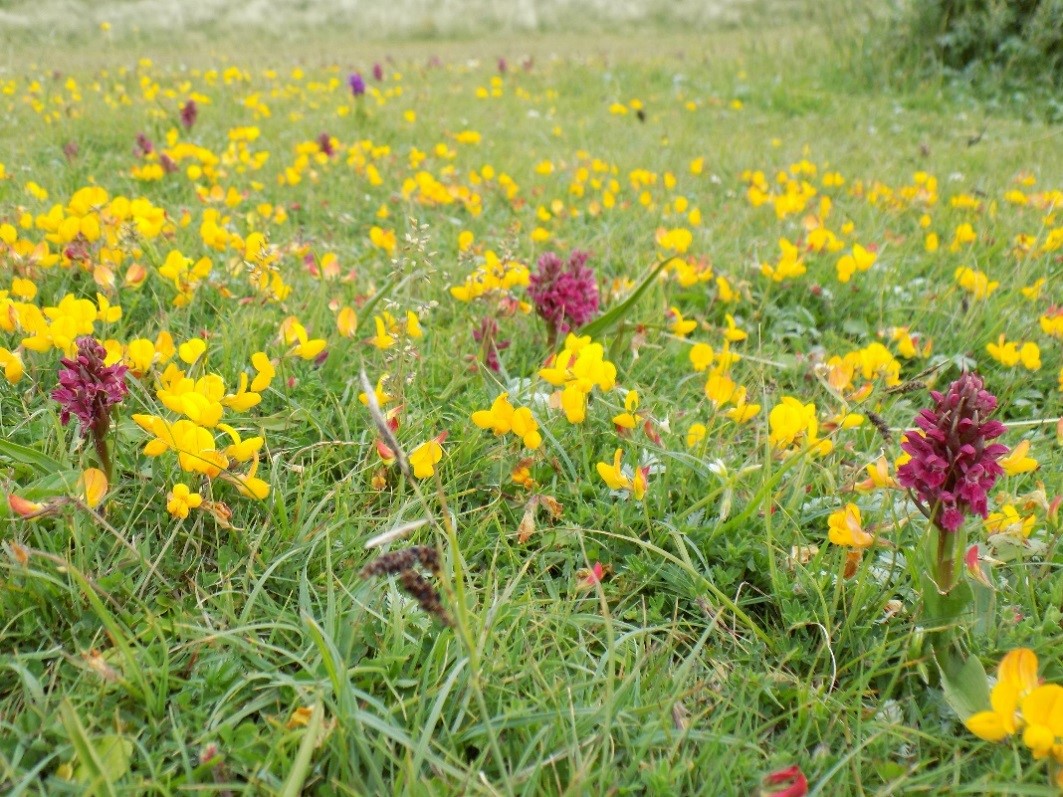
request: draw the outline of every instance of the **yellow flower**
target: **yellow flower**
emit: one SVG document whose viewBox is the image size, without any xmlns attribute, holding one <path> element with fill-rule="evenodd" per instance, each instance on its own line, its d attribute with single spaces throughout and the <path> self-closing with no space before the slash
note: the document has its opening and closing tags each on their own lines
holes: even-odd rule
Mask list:
<svg viewBox="0 0 1063 797">
<path fill-rule="evenodd" d="M 162 386 L 155 394 L 170 411 L 185 415 L 196 424 L 208 427 L 215 427 L 220 420 L 224 411 L 221 401 L 226 390 L 223 380 L 215 374 L 209 374 L 197 380 L 186 377 L 181 371 L 171 364 L 161 378 Z"/>
<path fill-rule="evenodd" d="M 1039 318 L 1039 323 L 1042 330 L 1045 334 L 1063 340 L 1063 312 L 1058 309 L 1051 313 L 1047 313 Z"/>
<path fill-rule="evenodd" d="M 337 328 L 342 337 L 348 338 L 353 336 L 357 329 L 357 315 L 353 308 L 346 306 L 340 310 L 337 316 Z"/>
<path fill-rule="evenodd" d="M 692 235 L 690 231 L 684 228 L 677 228 L 668 230 L 662 229 L 657 229 L 656 236 L 656 242 L 661 248 L 670 250 L 677 253 L 682 254 L 686 252 L 692 243 Z"/>
<path fill-rule="evenodd" d="M 574 386 L 567 386 L 561 393 L 561 404 L 567 419 L 571 423 L 576 424 L 581 423 L 585 420 L 586 412 L 587 394 L 581 391 L 578 387 Z"/>
<path fill-rule="evenodd" d="M 126 346 L 125 359 L 131 371 L 140 377 L 149 371 L 155 360 L 156 351 L 153 342 L 147 339 L 135 339 Z"/>
<path fill-rule="evenodd" d="M 797 247 L 785 238 L 780 238 L 779 245 L 782 255 L 775 266 L 765 263 L 760 266 L 761 273 L 775 282 L 781 282 L 799 277 L 806 273 L 807 269 L 804 263 L 800 258 Z"/>
<path fill-rule="evenodd" d="M 758 414 L 761 408 L 760 404 L 746 402 L 746 396 L 747 392 L 745 387 L 738 387 L 734 394 L 733 399 L 735 406 L 725 411 L 725 415 L 731 420 L 739 424 L 746 423 Z"/>
<path fill-rule="evenodd" d="M 706 427 L 700 423 L 694 423 L 688 430 L 686 437 L 686 443 L 688 448 L 692 448 L 699 444 L 705 437 L 707 433 Z"/>
<path fill-rule="evenodd" d="M 721 275 L 716 277 L 717 293 L 717 298 L 726 304 L 737 302 L 740 297 L 737 291 L 731 285 L 727 278 Z"/>
<path fill-rule="evenodd" d="M 261 393 L 269 386 L 276 372 L 274 367 L 268 356 L 263 352 L 257 352 L 252 355 L 251 362 L 257 373 L 250 386 L 251 392 Z"/>
<path fill-rule="evenodd" d="M 738 387 L 726 372 L 718 367 L 710 371 L 705 387 L 706 397 L 718 408 L 726 404 L 732 400 Z"/>
<path fill-rule="evenodd" d="M 975 299 L 980 300 L 985 299 L 999 287 L 999 281 L 990 281 L 987 275 L 983 272 L 974 270 L 964 265 L 955 270 L 954 275 L 956 280 L 960 287 L 972 294 Z"/>
<path fill-rule="evenodd" d="M 1038 371 L 1041 367 L 1040 350 L 1036 343 L 1032 342 L 1024 342 L 1019 352 L 1019 357 L 1023 367 L 1030 371 Z"/>
<path fill-rule="evenodd" d="M 641 501 L 644 496 L 647 486 L 646 471 L 640 467 L 635 469 L 634 477 L 630 478 L 623 473 L 621 465 L 622 449 L 616 449 L 612 465 L 601 461 L 596 464 L 597 471 L 611 490 L 627 490 L 631 492 L 637 501 Z"/>
<path fill-rule="evenodd" d="M 854 273 L 866 271 L 876 262 L 877 256 L 874 252 L 869 251 L 858 244 L 854 244 L 851 253 L 841 257 L 836 265 L 837 276 L 839 281 L 843 283 L 848 283 Z"/>
<path fill-rule="evenodd" d="M 620 464 L 622 456 L 622 450 L 618 448 L 615 452 L 613 464 L 612 465 L 602 462 L 597 463 L 597 471 L 610 489 L 617 490 L 630 488 L 631 484 L 630 480 L 622 473 Z"/>
<path fill-rule="evenodd" d="M 1007 476 L 1011 476 L 1034 471 L 1038 466 L 1038 461 L 1028 455 L 1031 445 L 1030 440 L 1023 440 L 1008 454 L 998 461 Z"/>
<path fill-rule="evenodd" d="M 1005 504 L 999 512 L 990 513 L 983 522 L 984 527 L 992 534 L 1008 534 L 1025 538 L 1029 537 L 1037 520 L 1033 514 L 1025 517 L 1020 516 L 1016 508 L 1011 504 Z"/>
<path fill-rule="evenodd" d="M 0 346 L 0 365 L 4 370 L 4 375 L 8 382 L 12 384 L 19 382 L 24 374 L 24 366 L 20 355 L 16 352 L 12 352 Z"/>
<path fill-rule="evenodd" d="M 122 317 L 122 308 L 117 305 L 111 305 L 107 297 L 97 292 L 97 304 L 99 309 L 98 316 L 98 320 L 103 323 L 112 323 L 118 320 Z"/>
<path fill-rule="evenodd" d="M 731 314 L 726 314 L 725 317 L 727 328 L 724 332 L 725 339 L 729 342 L 738 342 L 748 338 L 748 333 L 737 327 L 735 320 Z"/>
<path fill-rule="evenodd" d="M 827 440 L 821 441 L 815 436 L 820 427 L 815 417 L 815 405 L 801 403 L 791 395 L 783 395 L 781 401 L 773 407 L 766 419 L 770 429 L 769 438 L 774 446 L 780 450 L 807 442 L 818 454 L 829 454 L 832 447 Z M 820 446 L 814 446 L 819 441 Z"/>
<path fill-rule="evenodd" d="M 201 427 L 189 420 L 183 419 L 171 423 L 157 416 L 135 414 L 132 419 L 142 428 L 154 435 L 153 439 L 147 443 L 144 449 L 145 455 L 152 457 L 158 456 L 169 450 L 177 451 L 179 465 L 183 471 L 201 473 L 211 478 L 216 477 L 228 463 L 224 455 L 217 451 L 214 439 L 209 429 Z"/>
<path fill-rule="evenodd" d="M 418 316 L 412 311 L 407 311 L 406 330 L 406 334 L 412 338 L 419 339 L 423 337 L 423 331 Z"/>
<path fill-rule="evenodd" d="M 697 328 L 697 322 L 693 320 L 685 320 L 679 309 L 673 306 L 669 310 L 670 326 L 672 333 L 680 337 L 684 337 Z"/>
<path fill-rule="evenodd" d="M 388 380 L 389 374 L 384 374 L 378 380 L 373 392 L 378 406 L 382 407 L 392 400 L 392 396 L 386 392 L 383 388 L 384 383 Z M 360 392 L 358 398 L 362 404 L 368 406 L 368 395 L 364 392 Z"/>
<path fill-rule="evenodd" d="M 260 435 L 243 440 L 236 429 L 226 424 L 219 424 L 217 428 L 226 433 L 233 440 L 233 444 L 228 446 L 224 451 L 225 455 L 239 462 L 247 462 L 255 457 L 264 444 L 264 440 Z"/>
<path fill-rule="evenodd" d="M 189 365 L 194 364 L 203 354 L 206 350 L 206 344 L 201 338 L 195 338 L 185 342 L 178 347 L 178 354 L 181 360 Z"/>
<path fill-rule="evenodd" d="M 697 343 L 691 349 L 689 353 L 689 357 L 695 371 L 698 372 L 705 370 L 712 365 L 715 354 L 711 346 L 704 343 Z"/>
<path fill-rule="evenodd" d="M 198 492 L 193 492 L 184 483 L 177 483 L 167 495 L 167 511 L 175 517 L 183 520 L 187 518 L 191 509 L 197 508 L 202 504 L 203 498 Z"/>
<path fill-rule="evenodd" d="M 533 450 L 541 446 L 542 438 L 537 423 L 531 413 L 530 409 L 525 407 L 515 409 L 512 420 L 512 432 L 521 438 L 525 447 Z"/>
<path fill-rule="evenodd" d="M 248 385 L 248 377 L 246 373 L 240 372 L 238 387 L 236 394 L 229 394 L 222 398 L 220 403 L 226 407 L 238 411 L 244 411 L 261 403 L 261 395 L 247 389 Z"/>
<path fill-rule="evenodd" d="M 373 226 L 370 231 L 370 239 L 372 244 L 376 247 L 385 251 L 389 255 L 393 254 L 397 244 L 396 233 L 390 230 L 385 230 L 378 226 Z"/>
<path fill-rule="evenodd" d="M 485 429 L 491 429 L 495 435 L 502 435 L 511 430 L 514 408 L 508 400 L 508 393 L 502 393 L 495 400 L 490 409 L 477 411 L 472 414 L 471 419 L 478 428 Z"/>
<path fill-rule="evenodd" d="M 396 343 L 396 338 L 389 334 L 386 328 L 384 320 L 381 316 L 375 316 L 374 321 L 376 332 L 375 336 L 370 339 L 371 344 L 379 349 L 386 349 L 392 346 Z"/>
<path fill-rule="evenodd" d="M 860 426 L 865 422 L 866 418 L 862 415 L 858 413 L 839 413 L 832 418 L 830 422 L 830 428 L 838 428 L 845 429 L 856 428 Z"/>
<path fill-rule="evenodd" d="M 889 462 L 883 454 L 877 459 L 865 467 L 869 478 L 855 484 L 855 490 L 862 492 L 878 489 L 892 489 L 899 488 L 898 484 L 889 472 Z"/>
<path fill-rule="evenodd" d="M 312 715 L 314 706 L 302 706 L 294 709 L 291 715 L 285 726 L 286 730 L 292 730 L 296 728 L 307 726 Z"/>
<path fill-rule="evenodd" d="M 977 234 L 969 223 L 963 223 L 958 226 L 954 233 L 953 241 L 950 245 L 950 251 L 955 253 L 959 251 L 963 245 L 972 243 L 977 240 Z"/>
<path fill-rule="evenodd" d="M 1024 297 L 1032 301 L 1037 301 L 1040 297 L 1046 281 L 1044 277 L 1037 279 L 1032 285 L 1021 288 L 1021 292 Z"/>
<path fill-rule="evenodd" d="M 511 471 L 511 478 L 514 483 L 526 489 L 534 489 L 536 485 L 529 466 L 532 460 L 523 460 Z"/>
<path fill-rule="evenodd" d="M 311 360 L 315 358 L 325 349 L 327 342 L 323 339 L 309 339 L 307 329 L 293 316 L 288 316 L 282 323 L 280 329 L 281 336 L 285 344 L 292 346 L 287 354 L 297 356 L 305 360 Z"/>
<path fill-rule="evenodd" d="M 634 390 L 629 390 L 624 401 L 625 412 L 619 414 L 613 417 L 612 421 L 616 426 L 629 430 L 635 428 L 638 423 L 638 417 L 634 414 L 639 405 L 639 398 L 638 393 Z"/>
<path fill-rule="evenodd" d="M 833 513 L 828 517 L 829 539 L 833 544 L 864 550 L 874 543 L 874 537 L 863 529 L 860 509 L 854 503 L 847 503 L 844 508 Z"/>
<path fill-rule="evenodd" d="M 262 479 L 256 477 L 259 461 L 256 454 L 247 473 L 242 475 L 238 474 L 223 473 L 221 477 L 235 485 L 239 493 L 245 497 L 257 500 L 264 500 L 270 492 L 269 484 Z"/>
<path fill-rule="evenodd" d="M 1036 655 L 1030 649 L 1018 648 L 1005 655 L 998 666 L 997 681 L 990 694 L 991 710 L 976 713 L 967 718 L 965 725 L 973 734 L 987 741 L 999 741 L 1017 732 L 1021 719 L 1018 713 L 1020 702 L 1038 687 L 1037 669 L 1038 664 Z"/>
<path fill-rule="evenodd" d="M 642 501 L 648 486 L 648 480 L 646 474 L 646 469 L 642 468 L 635 468 L 632 484 L 632 494 L 636 501 Z"/>
<path fill-rule="evenodd" d="M 1055 683 L 1036 687 L 1022 698 L 1020 703 L 1022 716 L 1025 726 L 1023 733 L 1023 742 L 1032 752 L 1035 759 L 1040 759 L 1052 754 L 1057 762 L 1063 762 L 1063 688 Z"/>
<path fill-rule="evenodd" d="M 89 468 L 83 471 L 79 481 L 79 489 L 85 502 L 90 508 L 94 508 L 101 503 L 108 489 L 108 480 L 106 475 L 102 470 L 95 468 Z"/>
<path fill-rule="evenodd" d="M 413 475 L 419 479 L 430 478 L 435 472 L 435 465 L 442 460 L 443 450 L 438 439 L 432 439 L 420 445 L 409 454 L 409 462 L 413 469 Z"/>
<path fill-rule="evenodd" d="M 1004 335 L 1002 333 L 998 338 L 997 343 L 991 343 L 987 344 L 986 348 L 989 354 L 998 362 L 1007 367 L 1011 367 L 1017 364 L 1020 360 L 1020 355 L 1017 341 L 1007 342 Z"/>
</svg>

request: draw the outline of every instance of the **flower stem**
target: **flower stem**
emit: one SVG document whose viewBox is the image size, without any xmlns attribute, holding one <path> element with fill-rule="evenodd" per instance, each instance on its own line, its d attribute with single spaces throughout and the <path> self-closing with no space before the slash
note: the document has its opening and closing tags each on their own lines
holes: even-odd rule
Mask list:
<svg viewBox="0 0 1063 797">
<path fill-rule="evenodd" d="M 936 580 L 940 594 L 946 594 L 951 591 L 953 584 L 954 556 L 953 533 L 938 527 L 936 567 Z"/>
<path fill-rule="evenodd" d="M 93 428 L 93 439 L 94 445 L 101 467 L 109 482 L 112 476 L 112 464 L 110 456 L 106 437 L 109 427 L 109 418 L 105 417 L 97 424 Z"/>
</svg>

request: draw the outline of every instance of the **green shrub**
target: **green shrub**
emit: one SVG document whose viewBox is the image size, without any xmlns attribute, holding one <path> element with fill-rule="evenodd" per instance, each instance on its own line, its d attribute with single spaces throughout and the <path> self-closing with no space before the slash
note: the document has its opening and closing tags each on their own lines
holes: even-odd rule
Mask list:
<svg viewBox="0 0 1063 797">
<path fill-rule="evenodd" d="M 1063 83 L 1063 0 L 910 0 L 902 8 L 900 29 L 906 52 L 922 61 L 964 72 L 993 72 L 1007 78 L 1047 78 L 1058 84 Z"/>
</svg>

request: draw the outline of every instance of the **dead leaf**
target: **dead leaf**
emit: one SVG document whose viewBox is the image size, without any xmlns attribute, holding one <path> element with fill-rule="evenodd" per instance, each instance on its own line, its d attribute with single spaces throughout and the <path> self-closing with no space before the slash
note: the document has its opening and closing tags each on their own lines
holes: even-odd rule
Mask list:
<svg viewBox="0 0 1063 797">
<path fill-rule="evenodd" d="M 83 659 L 90 669 L 105 681 L 110 682 L 118 681 L 120 673 L 108 663 L 102 654 L 95 648 L 81 654 Z"/>
<path fill-rule="evenodd" d="M 819 552 L 818 546 L 814 545 L 806 545 L 798 546 L 796 545 L 791 547 L 790 558 L 790 569 L 793 569 L 794 565 L 807 565 Z"/>
<path fill-rule="evenodd" d="M 860 563 L 862 559 L 862 550 L 852 549 L 847 551 L 843 572 L 843 577 L 848 580 L 855 575 L 859 568 Z"/>
<path fill-rule="evenodd" d="M 536 528 L 535 517 L 537 500 L 533 498 L 527 504 L 521 521 L 518 527 L 518 543 L 523 545 L 534 533 Z"/>
<path fill-rule="evenodd" d="M 552 520 L 557 520 L 561 519 L 563 512 L 563 505 L 552 496 L 548 495 L 540 495 L 539 501 L 544 507 L 550 516 Z"/>
</svg>

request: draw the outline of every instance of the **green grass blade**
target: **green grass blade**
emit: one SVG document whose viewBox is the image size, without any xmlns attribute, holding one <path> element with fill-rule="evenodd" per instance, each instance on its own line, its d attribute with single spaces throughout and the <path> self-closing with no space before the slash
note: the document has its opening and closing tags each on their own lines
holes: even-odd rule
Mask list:
<svg viewBox="0 0 1063 797">
<path fill-rule="evenodd" d="M 102 759 L 91 742 L 86 731 L 69 700 L 65 697 L 60 703 L 60 716 L 68 737 L 74 747 L 79 763 L 86 771 L 89 777 L 89 785 L 85 792 L 86 795 L 101 793 L 113 797 L 117 797 L 117 793 Z M 96 790 L 102 788 L 102 793 Z"/>
<path fill-rule="evenodd" d="M 63 470 L 63 466 L 60 462 L 38 450 L 27 446 L 17 444 L 7 440 L 0 439 L 0 457 L 5 457 L 17 463 L 31 467 L 43 474 L 52 474 Z"/>
<path fill-rule="evenodd" d="M 306 727 L 294 762 L 281 792 L 281 797 L 298 797 L 301 793 L 310 771 L 311 758 L 319 737 L 324 715 L 324 707 L 320 695 L 315 703 L 308 723 Z"/>
<path fill-rule="evenodd" d="M 595 339 L 627 318 L 629 314 L 642 296 L 667 265 L 677 258 L 671 257 L 655 264 L 639 283 L 625 299 L 594 320 L 580 328 L 578 335 L 588 335 Z"/>
</svg>

